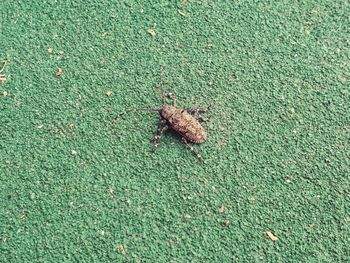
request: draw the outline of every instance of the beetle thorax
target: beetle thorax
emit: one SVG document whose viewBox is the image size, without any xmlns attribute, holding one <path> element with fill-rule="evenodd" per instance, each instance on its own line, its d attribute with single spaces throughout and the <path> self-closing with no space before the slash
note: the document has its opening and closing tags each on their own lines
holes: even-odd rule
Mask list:
<svg viewBox="0 0 350 263">
<path fill-rule="evenodd" d="M 174 116 L 174 114 L 176 110 L 176 108 L 172 106 L 167 104 L 163 104 L 162 109 L 160 112 L 161 116 L 166 119 L 170 119 L 173 114 Z"/>
</svg>

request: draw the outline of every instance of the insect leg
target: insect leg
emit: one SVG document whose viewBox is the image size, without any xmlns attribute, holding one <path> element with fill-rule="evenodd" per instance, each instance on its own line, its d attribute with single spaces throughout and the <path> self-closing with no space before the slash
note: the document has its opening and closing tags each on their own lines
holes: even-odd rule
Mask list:
<svg viewBox="0 0 350 263">
<path fill-rule="evenodd" d="M 197 150 L 183 137 L 182 138 L 183 143 L 185 143 L 185 144 L 195 156 L 198 160 L 201 160 L 201 157 Z"/>
<path fill-rule="evenodd" d="M 159 142 L 163 133 L 169 128 L 165 119 L 161 118 L 160 122 L 159 123 L 156 135 L 154 136 L 152 140 L 153 144 L 153 150 L 154 152 L 157 148 L 159 144 Z"/>
<path fill-rule="evenodd" d="M 194 109 L 190 108 L 186 108 L 186 111 L 191 114 L 197 116 L 198 121 L 203 122 L 209 121 L 208 120 L 208 119 L 202 116 L 200 113 L 204 113 L 208 111 L 210 109 L 198 109 L 200 108 Z"/>
<path fill-rule="evenodd" d="M 184 109 L 189 113 L 192 114 L 200 113 L 204 113 L 208 111 L 208 109 L 204 109 L 196 108 L 198 109 L 189 108 Z"/>
<path fill-rule="evenodd" d="M 201 116 L 203 115 L 198 114 L 198 121 L 201 122 L 207 122 L 208 120 L 208 118 Z"/>
</svg>

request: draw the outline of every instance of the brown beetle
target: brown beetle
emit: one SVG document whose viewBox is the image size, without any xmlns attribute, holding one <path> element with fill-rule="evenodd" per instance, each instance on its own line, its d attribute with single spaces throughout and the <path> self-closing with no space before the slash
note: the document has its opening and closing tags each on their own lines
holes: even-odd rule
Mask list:
<svg viewBox="0 0 350 263">
<path fill-rule="evenodd" d="M 152 138 L 153 146 L 153 150 L 156 150 L 162 135 L 166 130 L 171 129 L 178 133 L 182 136 L 182 140 L 186 145 L 199 160 L 201 158 L 198 152 L 194 148 L 191 143 L 199 144 L 203 143 L 206 139 L 206 134 L 204 129 L 200 123 L 201 121 L 205 121 L 200 114 L 205 112 L 209 109 L 197 109 L 185 108 L 187 109 L 176 108 L 176 104 L 175 99 L 172 93 L 167 93 L 167 98 L 171 99 L 172 105 L 167 104 L 163 89 L 163 80 L 162 76 L 163 68 L 161 65 L 161 75 L 160 87 L 162 94 L 162 108 L 142 108 L 130 109 L 129 111 L 141 110 L 154 111 L 159 112 L 160 116 L 160 120 L 157 131 L 156 135 Z M 197 113 L 198 120 L 193 116 L 191 116 Z"/>
</svg>

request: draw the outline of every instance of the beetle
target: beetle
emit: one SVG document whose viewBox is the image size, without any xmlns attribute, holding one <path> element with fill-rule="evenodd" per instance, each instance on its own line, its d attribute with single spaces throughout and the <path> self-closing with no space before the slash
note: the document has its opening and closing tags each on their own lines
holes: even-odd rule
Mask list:
<svg viewBox="0 0 350 263">
<path fill-rule="evenodd" d="M 169 129 L 173 130 L 182 136 L 182 141 L 200 161 L 201 157 L 197 150 L 191 144 L 200 144 L 205 142 L 206 138 L 206 133 L 203 127 L 200 122 L 206 121 L 200 114 L 208 111 L 208 109 L 176 108 L 176 101 L 173 94 L 169 92 L 165 97 L 163 87 L 163 67 L 161 64 L 160 71 L 160 88 L 162 95 L 162 108 L 136 108 L 130 109 L 126 112 L 133 111 L 157 111 L 160 115 L 160 119 L 156 133 L 152 139 L 153 145 L 153 152 L 157 149 L 160 140 L 164 132 Z M 172 101 L 171 105 L 166 103 L 166 97 Z M 197 115 L 198 119 L 193 116 Z M 125 112 L 119 115 L 125 114 Z"/>
</svg>

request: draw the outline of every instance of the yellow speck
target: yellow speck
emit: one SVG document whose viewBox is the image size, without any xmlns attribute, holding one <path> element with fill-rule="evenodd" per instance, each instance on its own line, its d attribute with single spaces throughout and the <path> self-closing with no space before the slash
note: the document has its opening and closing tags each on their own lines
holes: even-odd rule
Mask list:
<svg viewBox="0 0 350 263">
<path fill-rule="evenodd" d="M 125 245 L 121 244 L 118 246 L 118 249 L 121 254 L 125 254 L 126 253 L 126 249 Z"/>
<path fill-rule="evenodd" d="M 107 193 L 113 194 L 113 190 L 111 186 L 109 186 L 107 190 L 109 192 Z"/>
<path fill-rule="evenodd" d="M 156 31 L 155 33 L 154 29 L 151 28 L 147 30 L 147 34 L 148 32 L 151 36 L 155 36 L 156 35 Z"/>
<path fill-rule="evenodd" d="M 272 241 L 277 241 L 278 239 L 279 238 L 272 233 L 273 232 L 267 231 L 266 234 Z"/>
</svg>

